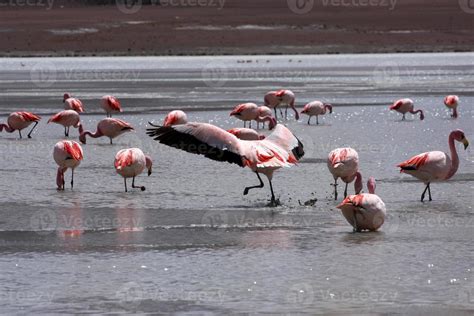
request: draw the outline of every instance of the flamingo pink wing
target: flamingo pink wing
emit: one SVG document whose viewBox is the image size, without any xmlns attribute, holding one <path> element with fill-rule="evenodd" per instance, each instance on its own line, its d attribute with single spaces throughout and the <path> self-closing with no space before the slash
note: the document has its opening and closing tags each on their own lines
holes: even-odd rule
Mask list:
<svg viewBox="0 0 474 316">
<path fill-rule="evenodd" d="M 133 163 L 133 152 L 130 150 L 125 150 L 127 151 L 123 151 L 116 160 L 115 163 L 115 168 L 119 169 L 118 168 L 120 167 L 122 169 L 129 166 Z"/>
<path fill-rule="evenodd" d="M 18 112 L 23 118 L 25 121 L 38 122 L 40 120 L 40 116 L 38 116 L 32 113 L 28 112 Z"/>
<path fill-rule="evenodd" d="M 120 103 L 117 98 L 113 97 L 108 97 L 107 100 L 108 104 L 110 108 L 116 111 L 122 112 L 121 106 Z"/>
<path fill-rule="evenodd" d="M 403 172 L 403 170 L 416 170 L 418 169 L 425 164 L 428 160 L 429 155 L 428 153 L 424 153 L 415 156 L 403 162 L 396 166 L 401 168 L 401 172 Z"/>
<path fill-rule="evenodd" d="M 57 122 L 61 119 L 62 115 L 62 112 L 60 112 L 56 114 L 51 117 L 48 121 L 48 123 L 53 122 Z"/>
<path fill-rule="evenodd" d="M 79 161 L 83 159 L 83 153 L 81 148 L 80 145 L 74 142 L 71 142 L 67 141 L 65 142 L 64 143 L 64 149 L 74 160 Z"/>
</svg>

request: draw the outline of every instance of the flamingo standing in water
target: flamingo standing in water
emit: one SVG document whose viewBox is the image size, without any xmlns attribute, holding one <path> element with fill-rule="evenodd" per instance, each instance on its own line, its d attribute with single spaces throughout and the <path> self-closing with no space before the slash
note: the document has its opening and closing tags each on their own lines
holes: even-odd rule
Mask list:
<svg viewBox="0 0 474 316">
<path fill-rule="evenodd" d="M 253 103 L 245 103 L 237 106 L 231 111 L 230 116 L 234 116 L 240 120 L 244 121 L 244 129 L 246 126 L 246 122 L 249 121 L 249 127 L 251 127 L 251 121 L 254 120 L 262 122 L 269 122 L 269 129 L 273 129 L 276 124 L 276 120 L 270 116 L 260 117 L 259 110 L 257 105 Z"/>
<path fill-rule="evenodd" d="M 277 91 L 271 91 L 266 94 L 264 98 L 264 105 L 274 109 L 275 117 L 276 119 L 277 117 L 276 107 L 283 105 L 285 105 L 285 119 L 287 119 L 287 113 L 288 107 L 292 108 L 295 114 L 295 119 L 299 121 L 299 114 L 295 107 L 295 97 L 294 93 L 290 90 L 279 90 Z M 283 116 L 281 109 L 280 110 L 280 114 Z"/>
<path fill-rule="evenodd" d="M 127 178 L 133 178 L 132 183 L 132 188 L 138 188 L 145 192 L 146 188 L 143 186 L 135 186 L 135 177 L 141 174 L 146 167 L 148 171 L 148 176 L 152 175 L 152 159 L 144 154 L 139 148 L 121 149 L 116 155 L 114 165 L 117 173 L 121 175 L 124 178 L 125 192 L 128 192 L 127 185 Z"/>
<path fill-rule="evenodd" d="M 267 117 L 272 117 L 272 112 L 270 108 L 266 106 L 259 106 L 258 109 L 259 116 L 256 118 L 255 119 L 256 123 L 257 121 L 257 128 L 258 130 L 261 122 L 263 124 L 263 128 L 265 128 L 265 122 L 269 121 L 268 120 Z"/>
<path fill-rule="evenodd" d="M 77 98 L 73 98 L 70 93 L 65 93 L 63 96 L 64 109 L 67 110 L 73 110 L 77 112 L 77 113 L 81 113 L 85 112 L 82 102 L 78 99 Z"/>
<path fill-rule="evenodd" d="M 424 114 L 422 110 L 421 109 L 417 110 L 414 110 L 414 103 L 411 99 L 405 98 L 406 99 L 401 99 L 397 101 L 388 109 L 393 110 L 403 114 L 402 119 L 403 120 L 405 120 L 405 114 L 408 112 L 412 114 L 415 114 L 420 113 L 420 120 L 424 120 Z"/>
<path fill-rule="evenodd" d="M 65 190 L 65 183 L 64 174 L 69 167 L 72 171 L 71 186 L 72 189 L 74 185 L 74 171 L 76 167 L 80 165 L 80 164 L 83 159 L 83 151 L 80 145 L 74 141 L 64 140 L 60 141 L 54 146 L 53 157 L 55 161 L 58 165 L 57 177 L 56 179 L 58 190 Z"/>
<path fill-rule="evenodd" d="M 113 139 L 117 137 L 126 132 L 129 132 L 135 129 L 131 125 L 123 120 L 113 118 L 105 118 L 100 121 L 97 125 L 97 129 L 95 133 L 88 131 L 82 131 L 79 138 L 82 143 L 86 145 L 86 136 L 89 136 L 93 138 L 96 138 L 104 136 L 108 137 L 110 140 L 110 144 L 113 144 Z"/>
<path fill-rule="evenodd" d="M 169 112 L 165 118 L 164 121 L 163 126 L 168 126 L 182 124 L 186 124 L 188 121 L 186 113 L 180 110 L 174 110 L 170 112 Z"/>
<path fill-rule="evenodd" d="M 34 123 L 34 125 L 28 134 L 28 138 L 30 138 L 33 131 L 38 124 L 41 118 L 40 116 L 34 114 L 29 112 L 22 111 L 20 112 L 14 112 L 10 114 L 7 120 L 7 124 L 0 124 L 0 133 L 4 130 L 9 133 L 11 133 L 18 129 L 20 140 L 22 137 L 21 131 L 29 126 Z"/>
<path fill-rule="evenodd" d="M 151 137 L 163 144 L 196 154 L 200 154 L 210 159 L 218 161 L 225 161 L 239 165 L 241 167 L 249 167 L 257 176 L 260 184 L 255 186 L 246 187 L 243 194 L 247 195 L 250 189 L 265 187 L 260 175 L 263 174 L 268 178 L 271 192 L 271 206 L 276 206 L 278 203 L 273 192 L 272 179 L 274 171 L 283 167 L 289 167 L 296 163 L 304 154 L 303 145 L 285 126 L 278 124 L 270 135 L 263 140 L 249 141 L 240 140 L 234 135 L 220 128 L 210 124 L 204 123 L 191 123 L 166 127 L 156 126 L 150 123 L 154 128 L 147 129 L 147 134 Z"/>
<path fill-rule="evenodd" d="M 409 174 L 425 183 L 426 187 L 421 196 L 421 202 L 423 202 L 427 191 L 429 195 L 429 201 L 432 201 L 430 187 L 430 183 L 448 180 L 457 172 L 459 165 L 459 159 L 455 145 L 455 140 L 464 144 L 464 150 L 470 145 L 462 130 L 457 129 L 451 132 L 449 136 L 448 141 L 451 153 L 451 157 L 446 153 L 439 151 L 432 151 L 423 153 L 415 156 L 396 166 L 400 168 L 400 172 Z"/>
<path fill-rule="evenodd" d="M 119 100 L 115 97 L 110 95 L 106 95 L 101 98 L 101 102 L 100 103 L 102 108 L 103 108 L 107 115 L 107 117 L 112 117 L 113 112 L 114 113 L 118 113 L 123 112 Z"/>
<path fill-rule="evenodd" d="M 58 113 L 53 116 L 48 120 L 48 124 L 52 122 L 64 126 L 64 132 L 66 137 L 70 136 L 69 135 L 70 127 L 79 128 L 79 132 L 81 133 L 82 132 L 80 126 L 81 126 L 80 117 L 78 113 L 76 111 L 72 110 L 65 110 Z"/>
<path fill-rule="evenodd" d="M 301 112 L 301 114 L 305 114 L 309 116 L 308 121 L 308 125 L 310 125 L 310 120 L 312 116 L 316 116 L 316 122 L 317 126 L 319 124 L 318 117 L 319 115 L 323 115 L 326 114 L 326 111 L 329 111 L 329 113 L 332 113 L 332 105 L 327 103 L 324 103 L 320 101 L 314 101 L 307 104 L 306 104 Z"/>
<path fill-rule="evenodd" d="M 338 193 L 337 192 L 337 181 L 340 177 L 342 181 L 346 183 L 345 188 L 344 194 L 344 198 L 348 197 L 347 196 L 347 192 L 348 184 L 355 180 L 354 184 L 355 194 L 359 194 L 362 189 L 362 178 L 361 174 L 358 170 L 359 166 L 359 159 L 357 151 L 351 148 L 347 147 L 348 148 L 339 148 L 335 149 L 329 153 L 327 161 L 327 165 L 329 169 L 335 180 L 334 184 L 334 190 L 335 200 L 337 200 Z"/>
<path fill-rule="evenodd" d="M 376 231 L 383 225 L 386 214 L 386 206 L 380 197 L 375 194 L 375 178 L 370 177 L 367 184 L 369 193 L 364 193 L 356 195 L 350 195 L 343 200 L 342 203 L 337 206 L 337 208 L 341 209 L 343 215 L 346 219 L 353 227 L 353 232 L 359 232 L 363 230 Z"/>
<path fill-rule="evenodd" d="M 245 128 L 233 128 L 226 131 L 234 135 L 238 138 L 242 140 L 261 140 L 265 138 L 265 136 L 260 134 L 254 130 L 253 129 Z"/>
<path fill-rule="evenodd" d="M 457 109 L 459 101 L 459 97 L 455 95 L 449 95 L 445 97 L 444 102 L 447 108 L 452 109 L 452 113 L 451 117 L 453 118 L 457 118 L 458 117 L 458 113 Z"/>
</svg>

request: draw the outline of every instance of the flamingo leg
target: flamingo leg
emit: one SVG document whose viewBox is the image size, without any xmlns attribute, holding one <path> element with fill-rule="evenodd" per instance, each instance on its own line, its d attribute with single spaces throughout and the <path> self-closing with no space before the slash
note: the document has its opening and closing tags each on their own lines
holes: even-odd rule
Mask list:
<svg viewBox="0 0 474 316">
<path fill-rule="evenodd" d="M 67 135 L 65 136 L 69 137 L 70 128 L 68 125 L 67 130 Z"/>
<path fill-rule="evenodd" d="M 279 108 L 280 113 L 281 117 L 283 117 L 283 113 L 281 108 Z"/>
<path fill-rule="evenodd" d="M 110 138 L 110 143 L 112 146 L 113 143 L 112 138 Z"/>
<path fill-rule="evenodd" d="M 264 184 L 259 174 L 257 173 L 259 172 L 255 172 L 257 176 L 259 181 L 260 181 L 260 184 L 255 186 L 246 187 L 244 190 L 243 195 L 247 195 L 249 191 L 250 190 L 256 188 L 263 188 L 264 186 Z"/>
<path fill-rule="evenodd" d="M 17 130 L 19 131 L 19 138 L 22 139 L 22 137 L 21 130 Z"/>
<path fill-rule="evenodd" d="M 73 189 L 74 185 L 74 169 L 71 169 L 72 171 L 71 185 L 71 189 Z"/>
<path fill-rule="evenodd" d="M 286 105 L 285 112 L 285 119 L 287 119 L 287 115 L 288 105 Z"/>
<path fill-rule="evenodd" d="M 335 199 L 336 201 L 338 196 L 337 189 L 337 184 L 338 186 L 337 182 L 337 178 L 336 177 L 334 184 L 333 183 L 334 189 L 334 193 Z"/>
<path fill-rule="evenodd" d="M 316 121 L 317 125 L 319 125 L 318 116 L 317 114 L 316 116 Z"/>
<path fill-rule="evenodd" d="M 309 116 L 307 124 L 310 125 L 310 122 L 311 116 Z"/>
<path fill-rule="evenodd" d="M 402 119 L 402 121 L 405 120 L 405 114 L 403 114 Z"/>
<path fill-rule="evenodd" d="M 353 218 L 354 226 L 353 231 L 354 233 L 359 231 L 357 223 L 356 215 L 356 211 L 354 210 L 353 214 Z"/>
<path fill-rule="evenodd" d="M 127 182 L 125 177 L 124 180 L 125 192 L 128 192 L 127 186 Z"/>
<path fill-rule="evenodd" d="M 425 188 L 425 189 L 422 194 L 421 198 L 421 202 L 424 202 L 425 195 L 428 190 L 429 197 L 429 201 L 432 201 L 430 189 L 430 183 L 428 183 Z"/>
<path fill-rule="evenodd" d="M 35 129 L 38 124 L 38 122 L 35 122 L 34 126 L 32 128 L 28 134 L 28 138 L 31 138 L 31 135 L 34 129 Z"/>
<path fill-rule="evenodd" d="M 142 190 L 140 191 L 144 191 L 147 189 L 143 186 L 135 186 L 135 177 L 133 177 L 132 184 L 132 188 L 138 188 Z"/>
<path fill-rule="evenodd" d="M 250 125 L 252 124 L 252 120 L 250 120 L 249 123 L 249 128 L 253 127 Z"/>
<path fill-rule="evenodd" d="M 345 188 L 344 194 L 344 198 L 348 197 L 347 196 L 348 183 L 346 183 Z"/>
<path fill-rule="evenodd" d="M 274 109 L 275 119 L 278 119 L 277 112 L 277 110 L 275 106 Z"/>
<path fill-rule="evenodd" d="M 430 183 L 428 183 L 428 187 L 429 201 L 432 201 L 431 192 L 430 187 Z"/>
<path fill-rule="evenodd" d="M 271 201 L 269 206 L 274 207 L 278 206 L 280 204 L 279 201 L 276 200 L 273 189 L 272 182 L 269 178 L 269 184 L 271 192 Z"/>
</svg>

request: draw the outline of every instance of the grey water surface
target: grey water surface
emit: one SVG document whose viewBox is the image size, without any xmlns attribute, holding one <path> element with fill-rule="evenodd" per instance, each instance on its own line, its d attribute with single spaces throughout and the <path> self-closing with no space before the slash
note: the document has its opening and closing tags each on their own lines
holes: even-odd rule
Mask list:
<svg viewBox="0 0 474 316">
<path fill-rule="evenodd" d="M 433 202 L 419 202 L 424 185 L 397 171 L 396 164 L 425 150 L 449 151 L 447 139 L 451 130 L 461 128 L 474 143 L 474 53 L 441 54 L 292 56 L 174 57 L 60 58 L 0 59 L 0 122 L 4 122 L 11 111 L 29 110 L 44 117 L 31 139 L 18 139 L 18 134 L 0 133 L 0 313 L 160 313 L 213 315 L 245 313 L 325 314 L 399 314 L 468 315 L 474 313 L 474 212 L 473 208 L 474 150 L 457 145 L 461 167 L 450 181 L 432 184 Z M 334 104 L 334 113 L 320 118 L 320 126 L 308 126 L 304 115 L 298 123 L 292 116 L 284 123 L 303 141 L 306 154 L 297 166 L 276 172 L 273 187 L 283 206 L 268 208 L 269 185 L 243 196 L 243 187 L 259 183 L 253 172 L 234 165 L 216 162 L 157 144 L 144 133 L 149 121 L 160 123 L 169 109 L 185 109 L 191 121 L 208 122 L 226 128 L 243 126 L 228 114 L 233 106 L 243 102 L 262 103 L 265 91 L 283 88 L 296 92 L 298 110 L 308 101 L 320 99 Z M 131 123 L 137 130 L 117 138 L 112 146 L 103 138 L 89 140 L 84 148 L 84 160 L 75 173 L 75 190 L 69 188 L 70 173 L 66 174 L 66 192 L 55 191 L 56 166 L 52 157 L 53 145 L 63 138 L 63 127 L 46 123 L 49 116 L 62 109 L 62 93 L 69 92 L 83 100 L 87 112 L 81 117 L 86 129 L 92 129 L 103 116 L 98 101 L 103 94 L 113 94 L 121 100 L 125 112 L 116 116 Z M 332 195 L 332 178 L 325 164 L 329 150 L 350 145 L 359 152 L 364 180 L 373 175 L 377 181 L 377 193 L 387 205 L 387 220 L 378 233 L 354 233 L 337 208 Z M 154 174 L 137 177 L 137 184 L 146 186 L 146 191 L 123 192 L 123 179 L 115 173 L 113 162 L 116 152 L 126 147 L 140 147 L 154 159 Z M 394 100 L 409 96 L 426 114 L 424 122 L 408 113 L 406 122 L 387 108 Z M 460 95 L 459 119 L 452 120 L 442 101 L 446 94 Z M 71 139 L 77 139 L 77 131 L 73 129 Z"/>
</svg>

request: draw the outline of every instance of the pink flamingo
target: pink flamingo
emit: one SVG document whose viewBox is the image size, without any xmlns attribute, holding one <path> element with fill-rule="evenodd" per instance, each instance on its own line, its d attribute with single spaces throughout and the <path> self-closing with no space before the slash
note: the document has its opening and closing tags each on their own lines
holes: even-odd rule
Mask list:
<svg viewBox="0 0 474 316">
<path fill-rule="evenodd" d="M 364 193 L 356 195 L 350 195 L 343 200 L 342 203 L 336 207 L 342 210 L 343 215 L 353 228 L 354 232 L 359 232 L 363 230 L 376 231 L 383 225 L 386 215 L 386 206 L 380 197 L 375 194 L 375 178 L 370 177 L 367 184 L 369 193 Z"/>
<path fill-rule="evenodd" d="M 80 164 L 83 159 L 83 151 L 81 147 L 76 141 L 61 140 L 54 146 L 53 157 L 55 161 L 58 165 L 58 169 L 56 181 L 57 182 L 58 190 L 64 190 L 65 186 L 64 174 L 70 167 L 72 171 L 71 186 L 72 189 L 74 185 L 74 171 L 76 167 L 80 165 Z"/>
<path fill-rule="evenodd" d="M 147 189 L 143 186 L 135 186 L 135 177 L 141 174 L 146 167 L 148 171 L 148 176 L 152 175 L 152 159 L 144 154 L 139 148 L 121 149 L 116 155 L 114 165 L 117 173 L 121 175 L 124 178 L 125 192 L 128 192 L 127 185 L 127 178 L 133 178 L 132 183 L 132 188 L 140 188 L 142 192 Z"/>
<path fill-rule="evenodd" d="M 188 121 L 186 113 L 180 110 L 174 110 L 170 112 L 169 112 L 165 118 L 164 121 L 164 126 L 168 126 L 182 124 L 186 124 Z"/>
<path fill-rule="evenodd" d="M 110 95 L 106 95 L 101 98 L 101 107 L 103 108 L 107 115 L 107 117 L 112 117 L 112 113 L 118 113 L 123 112 L 119 100 L 115 97 Z"/>
<path fill-rule="evenodd" d="M 236 106 L 230 114 L 230 116 L 234 116 L 240 120 L 244 121 L 244 129 L 246 126 L 246 122 L 249 121 L 249 127 L 251 127 L 251 121 L 254 120 L 262 122 L 269 122 L 269 129 L 273 129 L 276 125 L 276 121 L 273 117 L 269 116 L 261 117 L 259 114 L 259 110 L 257 105 L 253 103 L 245 103 Z"/>
<path fill-rule="evenodd" d="M 358 170 L 359 166 L 359 159 L 357 151 L 351 148 L 347 147 L 348 148 L 339 148 L 335 149 L 329 153 L 327 161 L 327 165 L 329 169 L 335 180 L 334 184 L 334 190 L 335 200 L 337 200 L 338 193 L 337 192 L 337 181 L 340 177 L 342 181 L 346 183 L 345 188 L 344 194 L 344 198 L 348 197 L 347 196 L 347 192 L 348 184 L 355 180 L 354 185 L 355 193 L 359 194 L 362 189 L 362 178 L 361 174 Z"/>
<path fill-rule="evenodd" d="M 233 128 L 226 131 L 234 135 L 238 138 L 242 140 L 252 141 L 255 140 L 261 140 L 265 138 L 265 136 L 260 134 L 254 130 L 253 129 L 245 128 Z"/>
<path fill-rule="evenodd" d="M 323 103 L 320 101 L 314 101 L 305 105 L 302 111 L 301 110 L 301 114 L 305 114 L 309 116 L 308 121 L 308 125 L 310 125 L 310 120 L 312 116 L 316 116 L 316 122 L 317 126 L 319 124 L 318 120 L 318 116 L 326 114 L 327 109 L 331 114 L 332 112 L 332 105 L 327 103 Z"/>
<path fill-rule="evenodd" d="M 124 121 L 119 119 L 109 118 L 105 118 L 100 121 L 97 125 L 97 129 L 95 133 L 88 131 L 81 131 L 79 139 L 84 144 L 86 144 L 86 136 L 89 136 L 93 138 L 96 138 L 104 136 L 108 137 L 110 140 L 110 144 L 113 144 L 112 139 L 113 139 L 123 134 L 123 133 L 131 131 L 135 129 L 128 123 Z"/>
<path fill-rule="evenodd" d="M 458 113 L 457 109 L 459 101 L 459 97 L 455 95 L 449 95 L 445 97 L 444 102 L 447 108 L 452 109 L 452 113 L 451 117 L 453 118 L 457 118 L 458 117 Z"/>
<path fill-rule="evenodd" d="M 405 114 L 408 112 L 415 114 L 420 113 L 420 120 L 424 120 L 424 114 L 422 110 L 421 109 L 417 110 L 414 110 L 414 103 L 411 99 L 405 98 L 406 99 L 401 99 L 397 101 L 388 109 L 393 110 L 403 114 L 402 119 L 403 120 L 405 120 Z"/>
<path fill-rule="evenodd" d="M 28 134 L 28 138 L 30 138 L 33 131 L 40 121 L 41 117 L 32 113 L 28 112 L 20 111 L 22 112 L 14 112 L 10 114 L 7 120 L 7 124 L 0 124 L 0 133 L 4 130 L 9 133 L 11 133 L 18 129 L 20 140 L 22 137 L 21 131 L 29 126 L 34 122 L 34 125 Z"/>
<path fill-rule="evenodd" d="M 264 98 L 264 105 L 274 109 L 275 117 L 277 119 L 276 107 L 282 105 L 286 105 L 285 110 L 285 119 L 287 119 L 287 113 L 288 107 L 291 107 L 295 113 L 295 119 L 299 121 L 299 114 L 295 107 L 295 97 L 294 93 L 290 90 L 279 90 L 277 91 L 271 91 L 266 94 Z M 280 114 L 283 116 L 281 109 L 280 110 Z"/>
<path fill-rule="evenodd" d="M 270 121 L 266 118 L 268 117 L 272 118 L 272 112 L 270 108 L 266 106 L 259 106 L 258 109 L 259 116 L 255 118 L 255 120 L 257 123 L 257 129 L 259 129 L 260 122 L 261 123 L 263 124 L 263 128 L 265 128 L 265 122 Z"/>
<path fill-rule="evenodd" d="M 241 167 L 249 167 L 258 177 L 260 184 L 255 186 L 246 187 L 243 194 L 247 195 L 250 189 L 265 187 L 261 179 L 260 174 L 264 174 L 268 179 L 271 192 L 271 206 L 275 206 L 279 204 L 275 198 L 272 185 L 272 179 L 274 171 L 283 167 L 289 167 L 296 163 L 304 154 L 303 145 L 285 126 L 278 124 L 272 133 L 263 140 L 249 141 L 244 141 L 239 139 L 234 135 L 220 128 L 210 124 L 204 123 L 191 123 L 166 127 L 156 126 L 150 123 L 154 128 L 147 129 L 147 134 L 151 137 L 163 144 L 196 154 L 200 154 L 210 159 L 218 161 L 225 161 L 239 165 Z"/>
<path fill-rule="evenodd" d="M 67 110 L 73 110 L 77 112 L 77 113 L 81 113 L 85 112 L 82 102 L 78 99 L 77 98 L 73 98 L 70 93 L 65 93 L 63 97 L 64 109 Z"/>
<path fill-rule="evenodd" d="M 397 167 L 400 167 L 400 172 L 409 174 L 425 183 L 426 187 L 421 196 L 421 202 L 423 202 L 427 191 L 429 195 L 429 201 L 432 201 L 430 189 L 430 183 L 448 180 L 456 173 L 459 166 L 459 160 L 454 141 L 462 142 L 465 150 L 470 145 L 462 130 L 457 129 L 451 132 L 449 136 L 448 141 L 451 153 L 451 157 L 446 153 L 439 151 L 432 151 L 423 153 L 415 156 L 397 165 Z"/>
<path fill-rule="evenodd" d="M 52 116 L 48 121 L 48 124 L 52 122 L 64 126 L 64 132 L 66 137 L 70 136 L 69 135 L 70 127 L 79 128 L 81 124 L 80 120 L 80 116 L 76 111 L 72 110 L 64 110 Z"/>
</svg>

